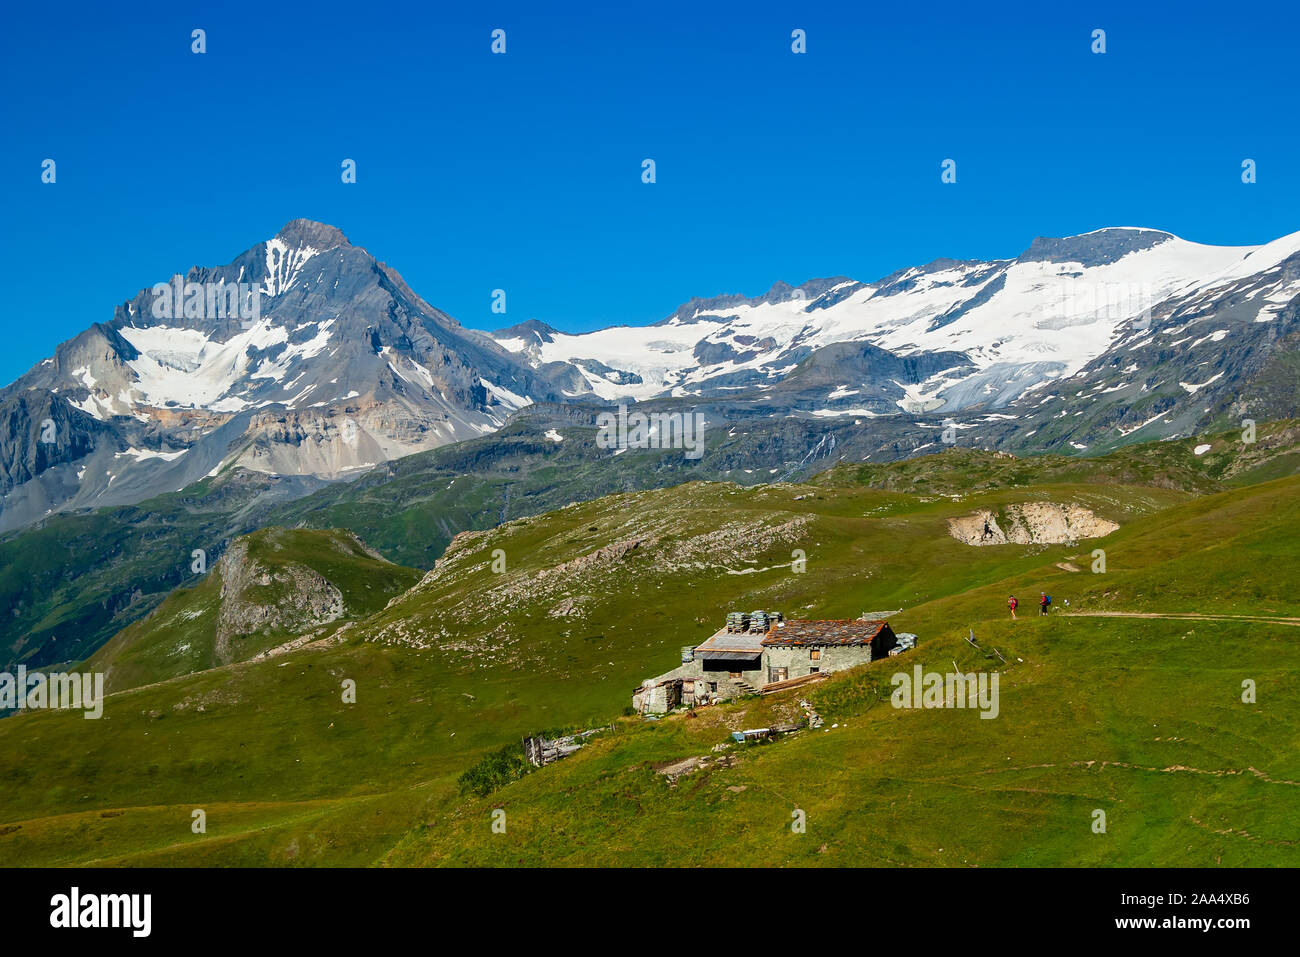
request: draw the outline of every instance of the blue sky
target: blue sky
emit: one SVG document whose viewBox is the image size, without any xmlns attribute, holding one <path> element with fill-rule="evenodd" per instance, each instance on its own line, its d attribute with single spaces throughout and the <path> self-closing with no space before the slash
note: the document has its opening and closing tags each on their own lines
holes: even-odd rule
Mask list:
<svg viewBox="0 0 1300 957">
<path fill-rule="evenodd" d="M 0 352 L 0 382 L 7 383 L 138 290 L 196 264 L 221 265 L 299 216 L 330 222 L 401 272 L 417 292 L 470 327 L 490 329 L 535 317 L 567 331 L 659 320 L 689 296 L 764 292 L 775 282 L 842 274 L 865 280 L 939 257 L 1014 257 L 1038 235 L 1069 235 L 1108 225 L 1151 225 L 1203 243 L 1256 244 L 1300 229 L 1300 125 L 1296 123 L 1295 4 L 1051 4 L 667 3 L 636 4 L 442 3 L 216 3 L 11 5 L 1 40 L 0 185 L 7 348 Z M 1257 160 L 1258 183 L 1241 184 L 1242 159 Z M 207 54 L 190 53 L 193 28 L 207 30 Z M 506 29 L 507 54 L 490 53 L 490 32 Z M 507 290 L 507 315 L 490 313 L 494 288 Z M 340 182 L 342 159 L 357 160 L 357 184 Z M 940 164 L 957 160 L 957 184 L 940 183 Z M 43 159 L 57 160 L 57 183 L 40 183 Z M 1106 29 L 1107 53 L 1090 52 L 1093 29 Z M 791 53 L 793 29 L 806 30 L 808 53 Z M 642 159 L 656 160 L 657 183 L 641 183 Z"/>
</svg>

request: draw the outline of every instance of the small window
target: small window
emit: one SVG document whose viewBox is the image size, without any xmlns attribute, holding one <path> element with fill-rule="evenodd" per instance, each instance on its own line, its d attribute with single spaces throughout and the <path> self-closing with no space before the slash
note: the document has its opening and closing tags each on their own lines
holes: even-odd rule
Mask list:
<svg viewBox="0 0 1300 957">
<path fill-rule="evenodd" d="M 820 669 L 816 666 L 812 666 L 810 669 L 810 674 L 814 674 L 819 673 Z"/>
<path fill-rule="evenodd" d="M 815 648 L 810 651 L 810 658 L 815 661 L 821 659 L 821 650 L 816 648 Z"/>
</svg>

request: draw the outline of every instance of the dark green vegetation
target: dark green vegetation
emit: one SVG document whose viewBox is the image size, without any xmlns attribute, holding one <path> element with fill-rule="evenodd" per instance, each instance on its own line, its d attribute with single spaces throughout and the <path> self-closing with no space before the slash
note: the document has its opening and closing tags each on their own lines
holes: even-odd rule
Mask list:
<svg viewBox="0 0 1300 957">
<path fill-rule="evenodd" d="M 1300 480 L 1285 429 L 1271 429 L 1256 447 L 1234 448 L 1230 436 L 1140 446 L 1094 460 L 1015 459 L 961 451 L 885 466 L 841 466 L 810 484 L 747 487 L 709 481 L 609 496 L 459 536 L 420 583 L 328 636 L 272 657 L 239 661 L 110 695 L 100 722 L 72 713 L 31 713 L 0 721 L 0 862 L 11 864 L 118 863 L 172 865 L 259 864 L 1287 864 L 1300 863 L 1300 700 L 1291 677 L 1300 666 Z M 831 678 L 817 687 L 650 722 L 626 717 L 573 756 L 512 781 L 482 761 L 539 727 L 606 725 L 623 711 L 637 682 L 674 666 L 679 648 L 708 636 L 729 609 L 761 607 L 796 617 L 841 618 L 898 607 L 894 628 L 922 636 L 917 651 Z M 965 546 L 948 534 L 947 521 L 980 509 L 1037 501 L 1081 504 L 1122 527 L 1103 539 L 1056 545 Z M 957 668 L 1001 672 L 1000 717 L 982 721 L 975 711 L 895 711 L 885 698 L 892 672 L 918 664 L 946 672 Z M 828 730 L 804 731 L 767 745 L 730 748 L 733 766 L 710 765 L 671 782 L 657 770 L 726 743 L 729 731 L 798 717 L 801 693 L 826 717 Z M 115 655 L 145 671 L 171 639 L 123 634 Z M 1007 619 L 1006 595 L 1016 593 L 1028 606 L 1041 588 L 1055 596 L 1058 617 Z M 489 794 L 461 793 L 463 775 L 477 766 L 494 773 Z M 1219 615 L 1229 620 L 1106 617 L 1102 613 Z M 207 834 L 190 832 L 193 809 L 207 811 Z M 1106 573 L 1090 574 L 1094 548 L 1106 550 Z M 507 812 L 506 834 L 491 832 L 492 809 Z M 807 834 L 791 832 L 793 810 L 807 812 Z M 1242 681 L 1255 682 L 1258 703 L 1242 703 Z M 1107 812 L 1107 833 L 1092 833 L 1094 810 Z M 807 572 L 792 573 L 794 550 L 807 554 Z M 344 680 L 356 681 L 356 703 L 343 702 Z M 985 653 L 962 640 L 972 627 Z"/>
<path fill-rule="evenodd" d="M 84 514 L 54 516 L 26 531 L 0 541 L 0 600 L 12 612 L 0 619 L 0 660 L 37 666 L 83 659 L 126 625 L 149 612 L 174 588 L 199 581 L 191 571 L 193 549 L 204 549 L 210 569 L 231 537 L 259 528 L 279 498 L 280 480 L 241 470 L 201 481 L 179 493 L 162 496 L 137 506 L 99 510 Z"/>
<path fill-rule="evenodd" d="M 478 762 L 459 777 L 458 782 L 461 794 L 473 794 L 483 797 L 495 790 L 521 778 L 533 768 L 524 758 L 518 745 L 510 744 L 486 755 Z"/>
</svg>

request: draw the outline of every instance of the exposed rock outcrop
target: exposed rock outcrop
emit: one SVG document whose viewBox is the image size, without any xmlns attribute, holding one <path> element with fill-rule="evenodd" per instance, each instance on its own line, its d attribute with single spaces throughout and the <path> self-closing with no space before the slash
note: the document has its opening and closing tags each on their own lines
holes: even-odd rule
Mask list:
<svg viewBox="0 0 1300 957">
<path fill-rule="evenodd" d="M 286 563 L 272 569 L 249 557 L 247 539 L 234 541 L 219 563 L 218 572 L 222 577 L 221 604 L 216 637 L 216 657 L 219 662 L 228 663 L 241 657 L 234 653 L 233 643 L 243 636 L 266 629 L 275 628 L 298 633 L 343 617 L 345 606 L 340 590 L 318 573 L 302 564 Z"/>
<path fill-rule="evenodd" d="M 1016 544 L 1060 544 L 1105 536 L 1118 529 L 1118 524 L 1098 516 L 1089 508 L 1076 504 L 1058 504 L 1047 502 L 1031 502 L 1006 506 L 998 514 L 983 508 L 972 515 L 948 520 L 949 531 L 952 536 L 965 544 L 974 546 Z"/>
</svg>

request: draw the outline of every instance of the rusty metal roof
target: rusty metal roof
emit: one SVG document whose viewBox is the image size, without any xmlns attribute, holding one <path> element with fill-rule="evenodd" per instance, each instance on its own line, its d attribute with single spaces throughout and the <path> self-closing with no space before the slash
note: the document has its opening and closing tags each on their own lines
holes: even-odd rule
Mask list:
<svg viewBox="0 0 1300 957">
<path fill-rule="evenodd" d="M 887 624 L 884 620 L 786 620 L 783 624 L 772 627 L 762 639 L 763 646 L 849 645 L 862 645 L 871 643 Z"/>
<path fill-rule="evenodd" d="M 732 633 L 723 629 L 695 648 L 696 657 L 711 659 L 733 659 L 758 657 L 762 655 L 763 633 Z"/>
</svg>

